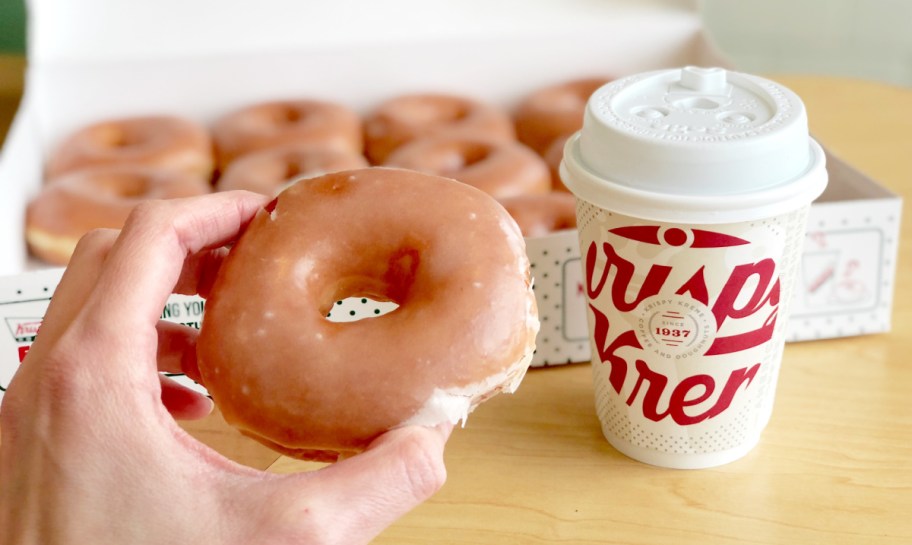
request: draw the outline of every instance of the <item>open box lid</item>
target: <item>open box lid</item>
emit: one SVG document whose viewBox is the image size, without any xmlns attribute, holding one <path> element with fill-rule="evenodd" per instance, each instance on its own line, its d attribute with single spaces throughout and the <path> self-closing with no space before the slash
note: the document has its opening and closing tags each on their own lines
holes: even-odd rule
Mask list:
<svg viewBox="0 0 912 545">
<path fill-rule="evenodd" d="M 634 35 L 640 27 L 636 20 L 647 16 L 651 25 L 656 17 L 695 19 L 696 0 L 565 0 L 557 3 L 552 0 L 385 0 L 379 3 L 368 0 L 334 0 L 330 2 L 301 2 L 297 0 L 260 0 L 255 3 L 232 0 L 169 0 L 124 2 L 117 0 L 29 0 L 29 56 L 32 63 L 81 62 L 179 58 L 248 54 L 261 51 L 310 50 L 369 47 L 400 43 L 416 44 L 421 42 L 493 36 L 548 35 L 563 28 L 579 32 L 599 30 L 608 20 L 622 20 Z"/>
<path fill-rule="evenodd" d="M 506 102 L 516 97 L 517 90 L 601 71 L 613 76 L 692 60 L 702 23 L 691 2 L 676 0 L 563 0 L 507 0 L 496 2 L 481 0 L 388 0 L 381 3 L 359 0 L 302 3 L 291 0 L 263 0 L 253 4 L 239 0 L 169 0 L 124 3 L 117 0 L 30 0 L 29 63 L 25 89 L 38 113 L 42 145 L 53 146 L 62 135 L 103 116 L 137 114 L 137 107 L 150 111 L 166 111 L 206 121 L 244 102 L 302 95 L 332 99 L 363 110 L 382 97 L 413 90 L 441 90 L 478 96 L 494 102 Z"/>
</svg>

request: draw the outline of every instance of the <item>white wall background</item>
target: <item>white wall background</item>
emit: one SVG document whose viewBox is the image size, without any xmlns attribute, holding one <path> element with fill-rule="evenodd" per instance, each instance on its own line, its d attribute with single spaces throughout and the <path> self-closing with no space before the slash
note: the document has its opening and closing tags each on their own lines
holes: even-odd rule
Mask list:
<svg viewBox="0 0 912 545">
<path fill-rule="evenodd" d="M 702 5 L 706 27 L 720 48 L 742 70 L 761 73 L 811 73 L 865 78 L 912 87 L 912 0 L 703 0 Z"/>
</svg>

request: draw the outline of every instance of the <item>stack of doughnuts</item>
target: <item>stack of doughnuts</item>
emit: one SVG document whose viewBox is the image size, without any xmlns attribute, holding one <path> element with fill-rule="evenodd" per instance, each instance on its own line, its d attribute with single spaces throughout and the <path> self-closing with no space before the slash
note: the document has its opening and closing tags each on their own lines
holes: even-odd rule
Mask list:
<svg viewBox="0 0 912 545">
<path fill-rule="evenodd" d="M 494 106 L 470 98 L 439 95 L 420 94 L 401 96 L 385 101 L 369 113 L 365 121 L 366 154 L 371 163 L 411 169 L 452 178 L 482 189 L 507 204 L 526 236 L 539 236 L 552 231 L 577 227 L 571 196 L 554 196 L 553 192 L 568 192 L 557 173 L 566 139 L 581 128 L 585 106 L 591 93 L 611 79 L 599 77 L 566 81 L 536 90 L 523 98 L 512 115 Z"/>
<path fill-rule="evenodd" d="M 63 265 L 67 264 L 79 240 L 85 233 L 98 228 L 120 229 L 134 207 L 144 200 L 179 198 L 205 194 L 211 190 L 207 180 L 181 171 L 134 164 L 110 164 L 83 168 L 58 176 L 45 185 L 38 197 L 30 202 L 26 211 L 26 238 L 30 249 L 35 256 L 49 263 Z"/>
<path fill-rule="evenodd" d="M 142 199 L 176 197 L 238 188 L 274 196 L 293 181 L 370 165 L 403 168 L 451 178 L 475 187 L 504 202 L 518 220 L 525 236 L 540 236 L 546 224 L 550 230 L 576 227 L 567 212 L 569 199 L 550 195 L 566 189 L 557 174 L 565 138 L 580 128 L 587 97 L 609 79 L 589 77 L 541 88 L 524 97 L 513 112 L 471 97 L 437 93 L 410 94 L 388 98 L 362 115 L 343 105 L 315 99 L 276 100 L 245 105 L 218 118 L 208 128 L 177 116 L 154 115 L 115 119 L 86 126 L 65 138 L 50 157 L 45 170 L 45 187 L 28 206 L 25 237 L 33 254 L 53 264 L 66 264 L 75 242 L 87 231 L 99 227 L 120 228 L 126 213 Z"/>
<path fill-rule="evenodd" d="M 542 158 L 517 140 L 513 122 L 507 111 L 472 98 L 440 94 L 413 94 L 396 97 L 383 102 L 368 114 L 365 123 L 366 156 L 375 164 L 409 169 L 450 178 L 476 187 L 498 199 L 520 195 L 547 193 L 550 189 L 550 174 Z"/>
<path fill-rule="evenodd" d="M 38 195 L 29 203 L 26 212 L 25 238 L 32 254 L 50 264 L 67 265 L 78 240 L 89 231 L 98 228 L 121 228 L 132 209 L 143 200 L 194 196 L 209 192 L 213 166 L 212 146 L 208 131 L 194 122 L 174 116 L 159 115 L 114 119 L 86 126 L 65 138 L 50 157 L 45 172 L 45 183 Z"/>
<path fill-rule="evenodd" d="M 280 147 L 293 144 L 360 155 L 363 149 L 362 123 L 358 114 L 345 106 L 331 102 L 315 100 L 281 100 L 253 104 L 227 114 L 215 121 L 212 132 L 219 169 L 223 174 L 233 161 L 252 152 Z"/>
<path fill-rule="evenodd" d="M 548 171 L 551 192 L 541 194 L 512 196 L 507 199 L 501 199 L 501 203 L 515 219 L 526 237 L 539 237 L 554 231 L 576 228 L 575 200 L 560 178 L 559 169 L 566 140 L 582 127 L 585 108 L 591 94 L 611 79 L 598 77 L 579 79 L 557 83 L 535 90 L 522 99 L 513 113 L 517 139 L 541 157 Z"/>
<path fill-rule="evenodd" d="M 303 99 L 262 102 L 241 108 L 219 118 L 212 127 L 215 150 L 220 171 L 214 187 L 217 191 L 243 189 L 274 196 L 287 185 L 298 179 L 313 177 L 324 173 L 367 166 L 367 161 L 363 154 L 363 132 L 361 118 L 356 112 L 340 104 L 318 100 Z"/>
</svg>

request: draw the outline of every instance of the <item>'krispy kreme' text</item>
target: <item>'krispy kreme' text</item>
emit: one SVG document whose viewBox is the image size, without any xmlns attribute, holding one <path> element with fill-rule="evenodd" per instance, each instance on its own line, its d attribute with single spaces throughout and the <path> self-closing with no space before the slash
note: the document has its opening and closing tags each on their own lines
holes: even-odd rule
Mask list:
<svg viewBox="0 0 912 545">
<path fill-rule="evenodd" d="M 711 310 L 717 334 L 727 320 L 742 320 L 765 310 L 768 314 L 760 325 L 753 330 L 726 336 L 716 336 L 704 354 L 708 356 L 736 353 L 758 346 L 770 340 L 775 327 L 780 295 L 780 285 L 774 260 L 768 258 L 735 266 L 729 272 L 726 280 L 714 288 L 705 280 L 705 266 L 701 266 L 685 276 L 687 281 L 666 285 L 674 267 L 651 263 L 638 293 L 630 289 L 637 266 L 618 254 L 610 242 L 590 243 L 585 260 L 586 286 L 594 319 L 593 326 L 595 348 L 602 363 L 610 365 L 609 380 L 612 389 L 619 395 L 629 380 L 633 388 L 624 403 L 632 407 L 638 399 L 644 417 L 656 422 L 670 416 L 678 425 L 691 425 L 719 415 L 731 405 L 736 394 L 749 386 L 759 371 L 761 363 L 752 363 L 731 371 L 724 383 L 718 383 L 711 375 L 701 374 L 672 379 L 639 358 L 630 363 L 617 352 L 624 347 L 642 353 L 643 348 L 634 329 L 612 328 L 608 316 L 593 303 L 605 292 L 610 297 L 611 305 L 621 313 L 632 312 L 644 299 L 661 294 L 671 294 L 692 298 Z M 701 412 L 693 413 L 692 407 L 703 405 Z M 667 408 L 659 406 L 662 399 L 667 399 Z M 600 269 L 599 257 L 605 259 Z"/>
</svg>

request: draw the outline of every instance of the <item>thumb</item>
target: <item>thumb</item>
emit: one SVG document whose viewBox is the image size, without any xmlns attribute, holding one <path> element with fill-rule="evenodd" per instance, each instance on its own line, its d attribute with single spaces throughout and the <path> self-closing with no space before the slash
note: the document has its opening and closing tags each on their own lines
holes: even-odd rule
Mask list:
<svg viewBox="0 0 912 545">
<path fill-rule="evenodd" d="M 313 532 L 319 526 L 324 543 L 367 543 L 395 521 L 432 496 L 443 486 L 446 476 L 443 453 L 452 425 L 443 425 L 436 428 L 409 426 L 393 430 L 382 435 L 364 452 L 314 472 L 289 475 L 285 484 L 297 489 L 297 498 L 289 506 L 292 512 L 287 513 L 310 528 L 302 529 L 304 533 Z M 318 492 L 318 498 L 309 497 L 308 492 Z M 319 508 L 315 510 L 315 501 L 319 502 Z M 294 516 L 296 510 L 301 516 Z"/>
</svg>

